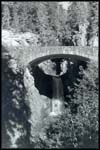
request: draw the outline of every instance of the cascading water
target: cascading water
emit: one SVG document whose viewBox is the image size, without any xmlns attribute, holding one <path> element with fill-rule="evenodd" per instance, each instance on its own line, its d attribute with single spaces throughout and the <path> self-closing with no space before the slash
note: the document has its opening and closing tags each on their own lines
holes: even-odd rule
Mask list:
<svg viewBox="0 0 100 150">
<path fill-rule="evenodd" d="M 62 81 L 60 77 L 52 77 L 53 83 L 52 82 L 53 89 L 53 93 L 52 97 L 55 99 L 59 99 L 62 100 L 64 95 L 63 92 L 63 86 Z"/>
<path fill-rule="evenodd" d="M 53 91 L 52 98 L 51 107 L 51 111 L 50 115 L 56 115 L 61 114 L 63 107 L 63 102 L 64 98 L 63 87 L 62 81 L 60 77 L 52 77 L 52 87 Z"/>
</svg>

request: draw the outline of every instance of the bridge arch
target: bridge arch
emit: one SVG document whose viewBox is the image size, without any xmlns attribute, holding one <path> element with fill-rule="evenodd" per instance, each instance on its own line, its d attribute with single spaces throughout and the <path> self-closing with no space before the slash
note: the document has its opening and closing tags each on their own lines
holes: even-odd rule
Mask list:
<svg viewBox="0 0 100 150">
<path fill-rule="evenodd" d="M 98 61 L 98 48 L 96 47 L 90 47 L 86 46 L 88 47 L 68 46 L 66 47 L 62 46 L 55 47 L 57 46 L 53 47 L 40 47 L 28 48 L 23 51 L 23 54 L 21 58 L 20 59 L 20 60 L 24 66 L 26 66 L 31 63 L 35 63 L 33 64 L 38 63 L 44 60 L 55 57 L 55 58 L 59 57 L 57 58 L 67 58 L 69 57 L 77 59 L 86 61 L 91 60 Z"/>
<path fill-rule="evenodd" d="M 54 59 L 59 58 L 64 59 L 75 60 L 79 60 L 87 62 L 91 61 L 90 60 L 90 58 L 85 57 L 77 55 L 65 54 L 54 54 L 52 55 L 48 55 L 40 57 L 35 59 L 30 62 L 29 63 L 27 66 L 29 69 L 31 65 L 32 66 L 35 68 L 38 64 L 41 64 L 39 63 L 43 62 L 49 59 Z"/>
<path fill-rule="evenodd" d="M 10 55 L 14 58 L 15 58 L 18 64 L 23 68 L 23 67 L 26 68 L 32 61 L 32 63 L 36 63 L 37 61 L 37 64 L 40 60 L 42 61 L 48 59 L 52 57 L 61 57 L 65 58 L 65 57 L 69 58 L 67 57 L 72 57 L 76 59 L 79 59 L 87 61 L 88 60 L 98 61 L 98 47 L 92 47 L 88 46 L 84 47 L 74 46 L 56 46 L 48 47 L 50 46 L 44 47 L 40 47 L 29 46 L 25 47 L 7 47 L 8 50 Z"/>
</svg>

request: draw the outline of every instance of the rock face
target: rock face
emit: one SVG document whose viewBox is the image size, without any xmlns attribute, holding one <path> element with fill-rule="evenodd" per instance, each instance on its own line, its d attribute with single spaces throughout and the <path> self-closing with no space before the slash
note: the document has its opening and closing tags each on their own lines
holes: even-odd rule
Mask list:
<svg viewBox="0 0 100 150">
<path fill-rule="evenodd" d="M 40 69 L 41 68 L 44 72 L 46 74 L 48 74 L 54 76 L 52 75 L 56 75 L 56 64 L 50 60 L 46 60 L 48 61 L 45 61 L 41 63 L 38 65 Z"/>
<path fill-rule="evenodd" d="M 24 77 L 24 83 L 27 90 L 26 98 L 26 102 L 30 109 L 30 113 L 31 113 L 29 121 L 31 125 L 31 140 L 33 141 L 34 138 L 33 137 L 38 134 L 41 128 L 42 128 L 43 122 L 46 116 L 47 117 L 49 115 L 50 111 L 50 102 L 51 102 L 49 98 L 43 95 L 40 95 L 38 90 L 37 89 L 34 84 L 34 80 L 33 75 L 32 77 L 28 69 L 26 69 Z"/>
<path fill-rule="evenodd" d="M 21 46 L 22 45 L 27 46 L 32 45 L 36 46 L 38 43 L 38 36 L 35 34 L 29 32 L 23 33 L 15 33 L 9 30 L 2 30 L 2 45 L 13 46 Z"/>
<path fill-rule="evenodd" d="M 45 61 L 41 63 L 37 66 L 40 66 L 38 67 L 42 69 L 44 73 L 52 76 L 58 76 L 56 75 L 56 71 L 57 65 L 56 67 L 57 64 L 56 63 L 51 61 L 52 60 L 49 60 Z M 67 69 L 67 60 L 62 59 L 62 63 L 61 61 L 60 66 L 61 71 L 59 75 L 61 76 L 62 75 L 65 73 L 66 73 Z"/>
</svg>

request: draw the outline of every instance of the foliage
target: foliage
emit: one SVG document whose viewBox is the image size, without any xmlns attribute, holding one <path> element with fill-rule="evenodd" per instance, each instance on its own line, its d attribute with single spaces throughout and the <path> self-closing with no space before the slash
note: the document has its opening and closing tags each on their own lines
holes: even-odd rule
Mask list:
<svg viewBox="0 0 100 150">
<path fill-rule="evenodd" d="M 2 24 L 3 28 L 8 29 L 9 29 L 10 25 L 11 16 L 10 15 L 9 7 L 6 5 L 4 6 L 2 12 L 3 10 L 2 15 Z"/>
<path fill-rule="evenodd" d="M 90 1 L 89 4 L 89 14 L 88 19 L 89 25 L 87 29 L 87 32 L 88 44 L 90 39 L 91 41 L 91 38 L 95 37 L 93 36 L 98 36 L 98 25 L 99 27 L 98 22 L 98 11 L 99 13 L 98 9 L 99 5 L 98 7 L 98 2 L 95 1 L 93 2 Z"/>
<path fill-rule="evenodd" d="M 98 146 L 98 74 L 97 69 L 98 71 L 97 65 L 95 62 L 91 62 L 88 66 L 88 69 L 86 70 L 82 70 L 82 68 L 80 73 L 84 74 L 83 75 L 83 79 L 81 81 L 80 79 L 80 84 L 76 85 L 75 92 L 77 93 L 74 95 L 73 102 L 74 103 L 78 104 L 77 111 L 77 113 L 72 115 L 70 107 L 67 108 L 62 116 L 60 116 L 53 122 L 47 122 L 47 123 L 44 127 L 37 141 L 36 148 L 38 145 L 38 148 L 97 148 Z"/>
<path fill-rule="evenodd" d="M 19 130 L 22 134 L 24 141 L 25 141 L 28 133 L 29 135 L 27 128 L 29 129 L 29 126 L 26 118 L 29 116 L 29 111 L 27 106 L 26 105 L 24 100 L 25 90 L 23 82 L 23 70 L 17 70 L 16 74 L 10 66 L 10 62 L 12 59 L 8 54 L 7 58 L 3 58 L 2 61 L 3 65 L 2 63 L 2 147 L 5 148 L 10 148 L 12 145 L 11 137 L 13 138 L 15 135 L 14 130 L 15 128 Z M 21 139 L 16 143 L 19 145 L 20 148 L 20 141 L 22 146 L 23 141 L 22 143 Z M 27 144 L 28 142 L 28 138 L 26 143 Z M 8 134 L 9 133 L 11 134 Z M 25 146 L 25 143 L 24 144 Z"/>
</svg>

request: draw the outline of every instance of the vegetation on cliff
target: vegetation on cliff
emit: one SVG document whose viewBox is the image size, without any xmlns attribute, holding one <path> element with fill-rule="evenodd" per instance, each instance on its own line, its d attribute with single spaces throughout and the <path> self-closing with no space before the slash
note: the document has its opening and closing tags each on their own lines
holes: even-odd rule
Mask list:
<svg viewBox="0 0 100 150">
<path fill-rule="evenodd" d="M 62 5 L 59 4 L 59 2 L 2 2 L 2 28 L 12 30 L 18 32 L 31 32 L 39 35 L 39 42 L 43 45 L 64 45 L 68 46 L 77 45 L 83 45 L 83 46 L 92 44 L 93 46 L 93 42 L 98 35 L 98 2 L 72 2 L 70 6 L 69 4 L 68 10 L 63 9 Z"/>
<path fill-rule="evenodd" d="M 72 113 L 71 110 L 70 105 L 66 108 L 64 113 L 63 115 L 58 117 L 53 123 L 49 121 L 47 121 L 47 122 L 42 131 L 42 132 L 36 141 L 36 143 L 34 143 L 36 148 L 83 148 L 98 148 L 98 109 L 98 85 L 99 87 L 98 78 L 98 69 L 97 64 L 91 62 L 89 65 L 87 70 L 83 70 L 82 67 L 80 73 L 84 74 L 83 75 L 83 79 L 79 81 L 81 82 L 80 83 L 75 85 L 75 91 L 74 98 L 70 99 L 72 100 L 72 103 L 77 104 L 76 110 L 77 108 L 77 113 Z"/>
<path fill-rule="evenodd" d="M 16 63 L 15 60 L 8 55 L 9 56 L 3 57 L 2 62 L 2 147 L 5 148 L 9 148 L 13 147 L 15 148 L 19 145 L 20 148 L 20 142 L 21 140 L 21 145 L 22 147 L 26 147 L 28 143 L 28 139 L 27 136 L 29 136 L 29 130 L 30 126 L 27 120 L 30 112 L 29 109 L 25 103 L 25 94 L 26 90 L 24 86 L 23 79 L 23 70 L 21 70 L 18 68 Z M 16 141 L 19 139 L 20 137 L 20 141 Z"/>
</svg>

